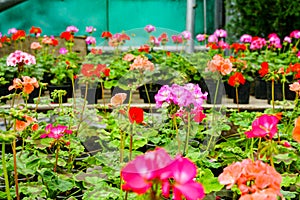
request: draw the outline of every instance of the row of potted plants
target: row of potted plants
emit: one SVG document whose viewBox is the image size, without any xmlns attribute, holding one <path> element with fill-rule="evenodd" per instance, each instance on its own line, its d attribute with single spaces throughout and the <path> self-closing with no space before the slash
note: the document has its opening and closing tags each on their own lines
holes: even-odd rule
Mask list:
<svg viewBox="0 0 300 200">
<path fill-rule="evenodd" d="M 235 65 L 231 57 L 227 57 L 223 47 L 217 49 L 209 48 L 207 52 L 200 52 L 192 55 L 153 49 L 157 43 L 166 44 L 168 37 L 162 34 L 158 39 L 150 35 L 150 43 L 121 54 L 118 48 L 130 37 L 124 33 L 115 35 L 105 32 L 103 36 L 109 44 L 116 47 L 115 55 L 103 55 L 100 50 L 93 49 L 80 63 L 67 63 L 63 69 L 70 70 L 71 86 L 75 88 L 75 73 L 85 87 L 83 98 L 73 97 L 69 108 L 62 104 L 63 90 L 53 91 L 59 100 L 57 107 L 44 112 L 38 110 L 39 98 L 35 102 L 37 107 L 28 107 L 28 97 L 37 87 L 41 90 L 42 85 L 36 78 L 22 74 L 26 68 L 39 61 L 33 56 L 21 51 L 14 52 L 7 57 L 6 66 L 15 65 L 17 75 L 9 85 L 11 104 L 9 108 L 4 107 L 0 109 L 0 115 L 3 123 L 0 131 L 2 164 L 0 169 L 5 187 L 0 193 L 1 198 L 31 199 L 35 198 L 48 199 L 70 198 L 84 199 L 201 199 L 209 197 L 223 199 L 275 199 L 279 198 L 294 199 L 299 198 L 299 153 L 300 147 L 298 109 L 299 82 L 295 81 L 289 88 L 296 94 L 293 109 L 267 109 L 261 112 L 252 112 L 227 109 L 221 106 L 215 106 L 219 89 L 226 77 L 239 92 L 239 87 L 244 84 L 244 73 L 237 74 L 245 69 L 245 61 L 237 61 L 244 66 Z M 157 82 L 162 86 L 154 96 L 156 113 L 153 112 L 151 103 L 146 113 L 142 108 L 132 106 L 132 95 L 136 88 Z M 99 82 L 102 88 L 120 87 L 129 92 L 114 93 L 109 103 L 86 107 L 89 86 Z M 186 40 L 191 39 L 189 33 L 185 31 L 171 38 L 177 43 L 185 45 Z M 202 79 L 213 80 L 217 83 L 206 91 L 197 82 Z M 70 39 L 76 31 L 75 27 L 68 27 L 62 36 Z M 204 110 L 203 105 L 210 97 L 213 108 Z M 215 34 L 217 38 L 224 38 L 226 32 L 218 30 Z M 145 27 L 145 31 L 152 33 L 156 28 L 150 25 Z M 66 43 L 66 49 L 71 52 L 72 43 Z M 91 33 L 95 31 L 92 27 L 86 27 Z M 271 80 L 275 83 L 278 71 Z M 20 98 L 24 98 L 24 103 L 18 103 Z M 149 99 L 148 88 L 144 87 Z M 213 43 L 222 44 L 221 40 Z"/>
</svg>

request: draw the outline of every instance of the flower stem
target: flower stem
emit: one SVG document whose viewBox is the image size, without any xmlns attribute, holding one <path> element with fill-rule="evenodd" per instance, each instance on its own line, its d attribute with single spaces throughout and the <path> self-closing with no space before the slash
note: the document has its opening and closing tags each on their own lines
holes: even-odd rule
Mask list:
<svg viewBox="0 0 300 200">
<path fill-rule="evenodd" d="M 7 171 L 6 165 L 6 161 L 5 146 L 5 142 L 2 142 L 2 165 L 4 177 L 5 183 L 5 191 L 7 196 L 7 200 L 11 200 L 11 197 L 9 187 L 9 183 Z"/>
<path fill-rule="evenodd" d="M 188 152 L 188 146 L 190 131 L 191 121 L 190 123 L 191 119 L 190 121 L 191 117 L 189 111 L 187 117 L 188 117 L 187 122 L 187 131 L 184 145 L 183 156 L 185 156 Z"/>
<path fill-rule="evenodd" d="M 83 105 L 81 113 L 79 123 L 78 121 L 78 126 L 76 132 L 76 137 L 78 134 L 81 123 L 83 119 L 83 114 L 85 109 L 87 96 L 88 90 L 88 82 L 86 82 L 85 89 L 85 93 Z"/>
<path fill-rule="evenodd" d="M 16 139 L 14 139 L 12 145 L 13 156 L 14 168 L 14 177 L 15 183 L 16 195 L 16 199 L 19 200 L 20 200 L 19 192 L 18 181 L 17 163 L 16 152 Z"/>
<path fill-rule="evenodd" d="M 177 123 L 176 116 L 175 114 L 173 118 L 173 123 L 175 127 L 176 133 L 176 137 L 178 145 L 178 152 L 180 155 L 180 140 L 179 136 Z"/>
<path fill-rule="evenodd" d="M 275 105 L 274 98 L 275 100 L 274 93 L 274 86 L 275 82 L 274 84 L 274 79 L 272 79 L 272 89 L 271 87 L 272 91 L 272 110 L 274 114 L 275 110 Z"/>
<path fill-rule="evenodd" d="M 58 144 L 57 146 L 55 159 L 55 163 L 53 171 L 56 172 L 57 170 L 58 156 L 60 148 L 60 147 Z"/>
<path fill-rule="evenodd" d="M 103 83 L 104 82 L 100 81 L 101 89 L 103 104 L 104 108 L 104 112 L 106 115 L 106 104 L 104 96 L 104 88 Z"/>
<path fill-rule="evenodd" d="M 133 127 L 135 123 L 135 122 L 131 124 L 131 131 L 130 136 L 129 151 L 129 161 L 133 160 L 132 159 L 132 154 L 133 140 L 133 128 L 135 127 Z"/>
<path fill-rule="evenodd" d="M 151 104 L 148 90 L 146 84 L 144 84 L 144 86 L 147 98 L 149 105 L 150 112 L 152 115 L 152 108 Z M 153 119 L 153 114 L 152 117 Z M 153 120 L 152 119 L 152 121 L 153 121 Z"/>
<path fill-rule="evenodd" d="M 40 102 L 41 93 L 43 88 L 43 84 L 40 84 L 39 95 L 38 94 L 38 99 L 36 103 L 35 112 L 37 111 L 39 102 Z"/>
<path fill-rule="evenodd" d="M 217 100 L 218 91 L 219 89 L 220 79 L 218 79 L 216 87 L 216 89 L 214 97 L 214 103 L 213 101 L 214 108 Z"/>
</svg>

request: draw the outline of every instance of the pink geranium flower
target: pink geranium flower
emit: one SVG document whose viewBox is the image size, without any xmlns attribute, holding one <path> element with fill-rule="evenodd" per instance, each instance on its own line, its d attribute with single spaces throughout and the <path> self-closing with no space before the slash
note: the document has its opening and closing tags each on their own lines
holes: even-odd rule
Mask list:
<svg viewBox="0 0 300 200">
<path fill-rule="evenodd" d="M 128 191 L 132 191 L 138 194 L 144 194 L 153 184 L 152 180 L 157 179 L 163 179 L 162 174 L 163 176 L 162 170 L 169 165 L 173 161 L 169 155 L 163 148 L 158 148 L 153 151 L 148 152 L 143 155 L 138 156 L 132 161 L 127 164 L 121 171 L 121 177 L 126 182 L 122 185 L 122 189 Z"/>
<path fill-rule="evenodd" d="M 269 136 L 270 139 L 274 138 L 272 137 L 278 132 L 277 125 L 279 121 L 279 120 L 276 116 L 272 115 L 264 114 L 263 115 L 254 120 L 252 124 L 252 129 L 249 131 L 245 132 L 247 138 L 262 137 Z"/>
<path fill-rule="evenodd" d="M 217 29 L 214 33 L 215 36 L 219 38 L 226 38 L 227 37 L 227 33 L 226 30 L 221 29 Z"/>
<path fill-rule="evenodd" d="M 146 31 L 149 33 L 150 33 L 156 30 L 156 28 L 152 25 L 145 25 L 147 26 L 143 29 Z"/>
<path fill-rule="evenodd" d="M 167 180 L 163 182 L 163 188 L 162 192 L 165 197 L 169 198 L 170 193 L 170 187 L 173 191 L 173 199 L 176 200 L 182 200 L 182 197 L 184 197 L 188 200 L 192 200 L 201 199 L 205 197 L 203 186 L 199 183 L 194 180 L 195 177 L 197 173 L 197 169 L 194 163 L 188 159 L 180 156 L 175 159 L 175 160 L 172 164 L 168 166 L 165 170 L 171 172 L 170 177 L 173 181 L 171 182 Z"/>
<path fill-rule="evenodd" d="M 85 31 L 88 33 L 92 33 L 96 31 L 96 30 L 97 29 L 92 26 L 87 26 Z"/>
<path fill-rule="evenodd" d="M 87 45 L 95 45 L 96 43 L 96 38 L 92 36 L 88 36 L 85 40 Z"/>
<path fill-rule="evenodd" d="M 72 134 L 72 131 L 67 129 L 69 127 L 61 125 L 53 126 L 52 124 L 48 124 L 45 129 L 46 131 L 47 132 L 43 134 L 39 137 L 42 138 L 46 138 L 46 137 L 55 139 L 57 140 L 64 136 L 66 134 Z"/>
<path fill-rule="evenodd" d="M 206 35 L 204 34 L 198 34 L 196 37 L 197 41 L 200 42 L 205 41 L 206 37 Z"/>
<path fill-rule="evenodd" d="M 187 31 L 183 31 L 181 34 L 185 40 L 190 40 L 191 36 L 191 33 L 190 32 L 186 30 Z"/>
<path fill-rule="evenodd" d="M 240 37 L 240 41 L 246 43 L 251 43 L 252 41 L 252 36 L 248 34 L 245 34 Z"/>
</svg>

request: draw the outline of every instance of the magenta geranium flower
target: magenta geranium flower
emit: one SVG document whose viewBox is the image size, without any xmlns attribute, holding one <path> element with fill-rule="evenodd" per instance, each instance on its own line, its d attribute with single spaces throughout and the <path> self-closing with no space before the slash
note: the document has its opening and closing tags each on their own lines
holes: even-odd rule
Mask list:
<svg viewBox="0 0 300 200">
<path fill-rule="evenodd" d="M 163 183 L 162 192 L 165 197 L 169 198 L 171 188 L 173 191 L 173 198 L 171 199 L 178 200 L 182 200 L 182 197 L 184 197 L 188 200 L 193 200 L 200 199 L 204 198 L 205 195 L 203 186 L 199 183 L 194 180 L 196 176 L 197 172 L 197 170 L 196 166 L 193 162 L 186 158 L 180 156 L 175 159 L 175 160 L 172 164 L 168 166 L 165 170 L 171 172 L 169 179 L 169 180 L 165 180 Z M 170 179 L 173 181 L 169 181 Z"/>
<path fill-rule="evenodd" d="M 149 33 L 150 33 L 156 30 L 156 28 L 152 25 L 146 25 L 144 29 L 146 31 Z"/>
<path fill-rule="evenodd" d="M 146 152 L 144 155 L 137 156 L 134 160 L 128 163 L 121 171 L 121 177 L 126 182 L 122 185 L 122 189 L 128 191 L 132 191 L 138 194 L 144 194 L 151 187 L 153 183 L 152 181 L 155 179 L 159 180 L 164 179 L 165 171 L 163 174 L 163 169 L 169 165 L 173 161 L 169 155 L 163 148 L 158 148 L 153 151 Z"/>
<path fill-rule="evenodd" d="M 59 53 L 63 55 L 68 53 L 68 50 L 66 48 L 62 47 L 59 49 Z"/>
<path fill-rule="evenodd" d="M 46 137 L 55 139 L 57 140 L 64 136 L 66 134 L 72 134 L 72 131 L 67 129 L 69 127 L 60 125 L 54 126 L 52 124 L 48 124 L 45 129 L 46 131 L 47 132 L 43 134 L 39 137 L 43 138 L 47 138 Z"/>
<path fill-rule="evenodd" d="M 249 131 L 245 132 L 247 138 L 262 137 L 269 136 L 270 139 L 274 138 L 272 137 L 278 132 L 277 125 L 279 121 L 279 120 L 276 116 L 272 115 L 264 114 L 253 121 L 252 125 L 252 129 Z"/>
<path fill-rule="evenodd" d="M 252 36 L 248 34 L 245 34 L 240 37 L 240 41 L 246 43 L 251 43 L 252 41 Z"/>
<path fill-rule="evenodd" d="M 95 45 L 96 43 L 96 38 L 92 36 L 88 36 L 85 40 L 87 45 Z"/>
</svg>

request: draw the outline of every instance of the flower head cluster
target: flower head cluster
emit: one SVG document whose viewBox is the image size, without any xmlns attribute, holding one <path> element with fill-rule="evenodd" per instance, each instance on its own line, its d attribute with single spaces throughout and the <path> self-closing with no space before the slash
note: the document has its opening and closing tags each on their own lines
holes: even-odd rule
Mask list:
<svg viewBox="0 0 300 200">
<path fill-rule="evenodd" d="M 293 130 L 292 135 L 293 139 L 299 143 L 300 143 L 300 117 L 298 117 L 295 121 L 295 126 Z"/>
<path fill-rule="evenodd" d="M 13 33 L 11 38 L 13 41 L 24 40 L 25 40 L 26 34 L 27 33 L 23 30 L 18 30 L 14 33 Z"/>
<path fill-rule="evenodd" d="M 232 164 L 225 168 L 221 174 L 219 175 L 218 179 L 221 184 L 226 185 L 226 188 L 229 189 L 236 185 L 240 189 L 241 193 L 240 200 L 253 199 L 277 199 L 277 196 L 282 196 L 280 192 L 281 176 L 274 168 L 263 162 L 259 160 L 253 161 L 250 159 L 246 159 L 241 162 L 236 162 Z"/>
<path fill-rule="evenodd" d="M 90 34 L 96 31 L 96 30 L 97 29 L 92 26 L 87 26 L 85 30 L 86 32 Z"/>
<path fill-rule="evenodd" d="M 8 90 L 17 89 L 22 89 L 23 93 L 28 94 L 30 94 L 34 89 L 39 87 L 38 80 L 37 82 L 36 78 L 32 78 L 27 76 L 22 76 L 22 80 L 18 78 L 15 78 L 13 81 L 13 85 L 9 86 Z"/>
<path fill-rule="evenodd" d="M 42 32 L 41 28 L 32 26 L 30 30 L 30 34 L 33 34 L 37 37 L 39 37 Z"/>
<path fill-rule="evenodd" d="M 107 65 L 103 64 L 97 64 L 99 65 L 89 64 L 87 63 L 82 65 L 81 72 L 84 77 L 92 78 L 96 78 L 96 77 L 100 78 L 102 74 L 105 76 L 109 76 L 110 69 L 105 66 Z"/>
<path fill-rule="evenodd" d="M 195 178 L 197 173 L 197 169 L 194 163 L 188 159 L 180 156 L 175 157 L 173 160 L 168 153 L 164 149 L 160 148 L 157 148 L 153 151 L 147 152 L 143 155 L 138 156 L 132 161 L 127 164 L 121 171 L 121 177 L 126 182 L 122 185 L 122 189 L 128 191 L 132 191 L 138 194 L 145 194 L 151 187 L 155 185 L 158 190 L 161 185 L 161 192 L 164 197 L 169 198 L 170 194 L 170 191 L 172 191 L 173 197 L 172 199 L 176 200 L 180 200 L 184 197 L 189 200 L 196 199 L 200 199 L 204 198 L 204 191 L 203 186 L 199 183 L 195 181 Z"/>
<path fill-rule="evenodd" d="M 36 64 L 36 60 L 34 56 L 25 52 L 18 50 L 16 50 L 16 51 L 10 54 L 7 58 L 6 62 L 8 66 L 26 65 Z"/>
<path fill-rule="evenodd" d="M 278 131 L 277 126 L 279 119 L 277 116 L 273 115 L 264 114 L 259 117 L 255 119 L 252 123 L 252 129 L 249 131 L 245 132 L 247 138 L 261 137 L 265 137 L 268 136 L 271 140 L 273 137 L 277 132 Z"/>
<path fill-rule="evenodd" d="M 43 134 L 39 137 L 42 138 L 47 138 L 45 137 L 52 138 L 58 140 L 66 134 L 72 134 L 72 131 L 67 129 L 69 127 L 61 125 L 53 126 L 52 124 L 48 124 L 45 129 L 46 131 L 47 132 Z"/>
<path fill-rule="evenodd" d="M 96 43 L 96 38 L 92 36 L 88 36 L 85 40 L 87 45 L 95 45 Z"/>
<path fill-rule="evenodd" d="M 236 72 L 231 76 L 230 76 L 228 80 L 228 84 L 233 87 L 237 87 L 242 84 L 243 85 L 245 84 L 246 80 L 242 73 L 240 72 Z"/>
<path fill-rule="evenodd" d="M 144 29 L 146 32 L 150 33 L 156 30 L 156 28 L 152 25 L 146 25 Z"/>
<path fill-rule="evenodd" d="M 198 122 L 200 122 L 205 116 L 202 111 L 203 111 L 202 105 L 205 99 L 206 101 L 208 93 L 207 92 L 203 93 L 202 93 L 201 89 L 198 84 L 195 84 L 189 83 L 183 86 L 182 86 L 175 84 L 174 83 L 171 87 L 167 85 L 162 86 L 158 92 L 155 96 L 156 105 L 158 108 L 162 106 L 163 103 L 167 103 L 169 105 L 176 105 L 180 108 L 179 109 L 176 114 L 179 115 L 186 111 L 190 111 L 194 116 L 194 120 Z M 202 116 L 200 119 L 198 118 Z M 198 119 L 200 120 L 195 120 Z"/>
<path fill-rule="evenodd" d="M 296 92 L 296 93 L 299 97 L 300 93 L 300 82 L 298 81 L 295 82 L 289 85 L 289 89 L 292 91 Z"/>
<path fill-rule="evenodd" d="M 66 29 L 66 31 L 71 33 L 72 34 L 76 33 L 80 30 L 76 27 L 74 26 L 68 26 Z"/>
<path fill-rule="evenodd" d="M 253 50 L 259 50 L 263 48 L 266 44 L 267 43 L 265 39 L 260 37 L 252 37 L 252 40 L 250 44 L 250 49 Z"/>
<path fill-rule="evenodd" d="M 24 115 L 23 118 L 25 120 L 16 120 L 16 130 L 21 132 L 22 131 L 26 129 L 30 124 L 31 126 L 31 130 L 35 131 L 36 129 L 37 131 L 38 125 L 38 124 L 34 122 L 38 121 L 34 118 L 30 116 L 26 115 Z"/>
<path fill-rule="evenodd" d="M 57 46 L 58 45 L 58 41 L 57 38 L 56 40 L 54 36 L 48 37 L 49 36 L 44 36 L 41 42 L 42 42 L 42 44 L 50 45 L 53 46 Z"/>
<path fill-rule="evenodd" d="M 218 54 L 217 53 L 214 57 L 213 55 L 213 59 L 208 62 L 207 65 L 206 71 L 214 72 L 218 72 L 222 74 L 223 75 L 227 75 L 232 72 L 232 63 L 229 58 L 225 58 Z"/>
<path fill-rule="evenodd" d="M 127 41 L 125 40 L 130 40 L 130 37 L 125 33 L 117 33 L 111 36 L 111 34 L 109 35 L 103 36 L 103 35 L 102 33 L 102 37 L 107 38 L 109 38 L 109 42 L 108 42 L 110 46 L 115 47 L 117 47 L 122 45 Z M 108 31 L 107 33 L 109 33 Z"/>
<path fill-rule="evenodd" d="M 149 61 L 147 57 L 139 55 L 135 57 L 132 64 L 130 64 L 130 69 L 128 70 L 133 70 L 137 69 L 138 70 L 143 71 L 147 70 L 152 71 L 154 70 L 154 64 L 150 61 Z"/>
</svg>

